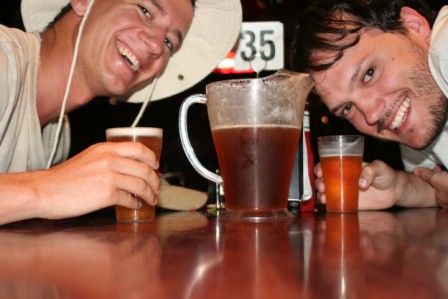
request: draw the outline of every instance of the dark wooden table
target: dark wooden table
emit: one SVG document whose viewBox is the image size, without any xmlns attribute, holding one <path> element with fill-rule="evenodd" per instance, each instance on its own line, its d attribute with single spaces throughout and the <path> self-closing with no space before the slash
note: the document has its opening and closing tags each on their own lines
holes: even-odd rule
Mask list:
<svg viewBox="0 0 448 299">
<path fill-rule="evenodd" d="M 410 209 L 401 210 L 344 214 L 304 213 L 289 221 L 249 222 L 224 220 L 204 213 L 190 212 L 160 214 L 154 223 L 128 224 L 116 224 L 113 217 L 86 217 L 57 221 L 32 220 L 0 226 L 0 298 L 12 299 L 17 298 L 102 298 L 231 298 L 448 298 L 448 211 L 436 209 Z"/>
</svg>

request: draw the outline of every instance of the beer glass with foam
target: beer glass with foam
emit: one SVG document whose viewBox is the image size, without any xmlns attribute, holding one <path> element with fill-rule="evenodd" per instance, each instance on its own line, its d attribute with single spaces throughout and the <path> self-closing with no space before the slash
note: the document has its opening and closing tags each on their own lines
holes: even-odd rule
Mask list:
<svg viewBox="0 0 448 299">
<path fill-rule="evenodd" d="M 326 208 L 327 212 L 354 212 L 358 210 L 358 197 L 359 191 L 358 182 L 361 173 L 364 143 L 364 137 L 355 135 L 336 135 L 332 136 L 322 136 L 318 137 L 318 148 L 325 186 Z"/>
<path fill-rule="evenodd" d="M 113 142 L 136 141 L 140 142 L 152 150 L 155 154 L 157 159 L 160 160 L 162 145 L 163 131 L 161 128 L 147 127 L 122 127 L 118 128 L 110 128 L 106 130 L 106 137 L 109 142 Z M 152 206 L 146 203 L 143 199 L 137 198 L 140 201 L 141 205 L 140 209 L 131 209 L 116 205 L 116 218 L 118 222 L 147 222 L 155 219 L 155 206 Z"/>
<path fill-rule="evenodd" d="M 228 80 L 211 83 L 206 86 L 206 95 L 193 95 L 184 100 L 180 109 L 179 128 L 182 145 L 189 160 L 198 173 L 217 184 L 223 184 L 225 201 L 225 209 L 222 218 L 243 218 L 260 219 L 289 218 L 293 216 L 287 211 L 288 193 L 296 150 L 301 132 L 304 108 L 307 96 L 314 83 L 310 75 L 281 70 L 274 74 L 263 78 Z M 212 134 L 222 177 L 206 169 L 198 160 L 189 141 L 187 131 L 187 113 L 190 106 L 197 103 L 206 104 Z"/>
</svg>

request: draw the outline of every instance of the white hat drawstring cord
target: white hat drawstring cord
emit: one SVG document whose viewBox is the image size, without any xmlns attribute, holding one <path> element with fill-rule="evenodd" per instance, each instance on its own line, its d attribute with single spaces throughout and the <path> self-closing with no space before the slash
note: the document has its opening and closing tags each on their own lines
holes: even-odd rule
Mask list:
<svg viewBox="0 0 448 299">
<path fill-rule="evenodd" d="M 152 97 L 153 92 L 157 83 L 157 78 L 159 77 L 155 77 L 153 81 L 151 87 L 145 100 L 141 108 L 132 125 L 132 127 L 136 127 L 140 120 L 150 101 Z"/>
<path fill-rule="evenodd" d="M 80 41 L 83 29 L 88 16 L 90 13 L 91 7 L 93 6 L 94 0 L 90 0 L 85 14 L 82 19 L 77 37 L 72 61 L 70 71 L 62 104 L 59 117 L 56 133 L 52 150 L 47 162 L 47 170 L 51 167 L 58 145 L 62 128 L 65 112 L 66 103 L 68 98 L 68 96 L 70 89 L 77 58 L 78 54 Z"/>
</svg>

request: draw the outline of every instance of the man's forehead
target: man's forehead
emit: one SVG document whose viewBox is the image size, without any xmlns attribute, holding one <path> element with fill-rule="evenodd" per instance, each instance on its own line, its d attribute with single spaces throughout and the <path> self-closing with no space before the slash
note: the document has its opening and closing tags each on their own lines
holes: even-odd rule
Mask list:
<svg viewBox="0 0 448 299">
<path fill-rule="evenodd" d="M 313 79 L 315 83 L 314 88 L 313 86 L 313 91 L 317 94 L 322 98 L 324 98 L 328 96 L 329 95 L 329 91 L 327 86 L 328 82 L 327 78 L 328 72 L 330 70 L 323 70 L 321 71 L 314 71 L 309 73 Z"/>
<path fill-rule="evenodd" d="M 340 52 L 336 50 L 320 49 L 316 49 L 311 52 L 311 54 L 310 59 L 313 65 L 321 65 L 328 64 L 334 61 L 337 57 L 339 53 Z"/>
</svg>

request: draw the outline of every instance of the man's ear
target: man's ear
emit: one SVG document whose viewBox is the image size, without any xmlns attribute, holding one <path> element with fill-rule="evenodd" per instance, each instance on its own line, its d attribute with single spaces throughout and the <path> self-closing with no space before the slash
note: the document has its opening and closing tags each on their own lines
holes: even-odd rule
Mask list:
<svg viewBox="0 0 448 299">
<path fill-rule="evenodd" d="M 85 13 L 88 7 L 90 0 L 71 0 L 71 4 L 72 8 L 76 15 L 81 17 L 84 16 Z"/>
<path fill-rule="evenodd" d="M 409 7 L 405 6 L 401 8 L 400 17 L 403 25 L 409 32 L 418 37 L 428 44 L 430 40 L 431 28 L 428 22 L 425 17 L 424 17 L 419 13 L 415 10 Z"/>
</svg>

